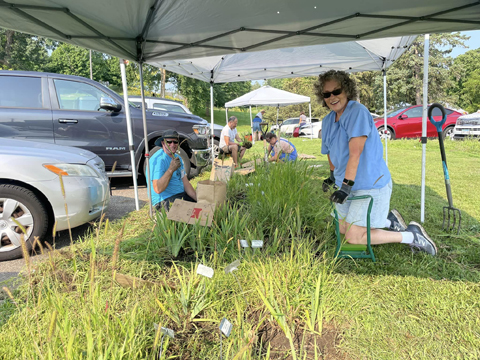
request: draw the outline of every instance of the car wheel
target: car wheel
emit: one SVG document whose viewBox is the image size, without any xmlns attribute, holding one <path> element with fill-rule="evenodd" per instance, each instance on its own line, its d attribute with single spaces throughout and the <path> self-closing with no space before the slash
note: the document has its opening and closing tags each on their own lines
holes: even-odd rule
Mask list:
<svg viewBox="0 0 480 360">
<path fill-rule="evenodd" d="M 179 148 L 177 152 L 179 152 L 181 157 L 184 164 L 185 175 L 186 174 L 188 178 L 191 178 L 190 174 L 191 166 L 190 161 L 186 153 L 183 149 Z M 150 151 L 150 158 L 158 151 L 163 148 L 156 146 L 151 150 Z M 144 166 L 144 174 L 147 174 L 146 163 L 145 161 Z M 151 170 L 151 165 L 150 167 L 150 172 Z"/>
<path fill-rule="evenodd" d="M 36 237 L 42 238 L 46 233 L 48 226 L 48 215 L 44 206 L 33 192 L 23 187 L 9 184 L 0 184 L 0 261 L 11 260 L 22 256 L 21 240 L 22 234 L 29 252 Z"/>
<path fill-rule="evenodd" d="M 378 129 L 378 133 L 381 139 L 385 138 L 386 136 L 387 140 L 393 140 L 395 139 L 395 135 L 393 131 L 389 128 L 387 126 L 387 130 L 385 132 L 384 130 L 384 126 L 380 126 Z"/>
<path fill-rule="evenodd" d="M 321 139 L 322 137 L 322 130 L 319 130 L 318 134 L 318 138 Z"/>
<path fill-rule="evenodd" d="M 443 139 L 453 140 L 454 130 L 454 126 L 450 126 L 446 128 L 442 131 Z"/>
<path fill-rule="evenodd" d="M 220 149 L 219 145 L 219 141 L 215 139 L 213 141 L 213 145 L 214 157 L 217 158 L 219 154 Z"/>
</svg>

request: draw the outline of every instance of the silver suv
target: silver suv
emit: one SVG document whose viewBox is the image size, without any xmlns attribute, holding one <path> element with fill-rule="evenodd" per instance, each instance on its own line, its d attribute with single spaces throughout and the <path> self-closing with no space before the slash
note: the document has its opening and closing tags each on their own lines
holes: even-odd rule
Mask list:
<svg viewBox="0 0 480 360">
<path fill-rule="evenodd" d="M 57 231 L 73 228 L 93 220 L 100 216 L 108 207 L 110 196 L 108 179 L 105 172 L 105 164 L 98 156 L 89 151 L 77 148 L 15 139 L 3 139 L 0 143 L 0 261 L 13 259 L 22 256 L 21 240 L 22 236 L 30 250 L 36 237 L 42 238 L 55 223 Z M 63 184 L 63 190 L 60 179 L 60 174 Z"/>
</svg>

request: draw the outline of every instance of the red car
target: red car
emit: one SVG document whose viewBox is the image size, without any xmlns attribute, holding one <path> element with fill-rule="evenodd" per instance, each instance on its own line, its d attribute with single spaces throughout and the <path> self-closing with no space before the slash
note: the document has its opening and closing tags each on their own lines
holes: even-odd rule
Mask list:
<svg viewBox="0 0 480 360">
<path fill-rule="evenodd" d="M 423 109 L 422 105 L 417 105 L 403 108 L 394 111 L 387 114 L 387 132 L 384 131 L 384 117 L 377 118 L 374 120 L 379 134 L 382 138 L 385 134 L 388 139 L 407 138 L 418 138 L 422 136 L 422 115 Z M 462 114 L 456 111 L 446 108 L 447 119 L 442 128 L 443 130 L 443 138 L 449 138 L 453 135 L 453 131 L 458 117 L 462 115 Z M 427 137 L 438 137 L 437 128 L 427 119 Z M 433 111 L 434 121 L 442 121 L 441 112 L 437 107 Z"/>
</svg>

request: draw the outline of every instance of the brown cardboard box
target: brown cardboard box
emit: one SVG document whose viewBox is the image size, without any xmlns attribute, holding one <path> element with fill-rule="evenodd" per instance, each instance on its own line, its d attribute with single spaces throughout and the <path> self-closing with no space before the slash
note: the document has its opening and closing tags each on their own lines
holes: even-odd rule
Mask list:
<svg viewBox="0 0 480 360">
<path fill-rule="evenodd" d="M 233 164 L 233 160 L 231 157 L 223 160 L 218 158 L 214 160 L 211 173 L 210 180 L 215 181 L 220 180 L 218 181 L 228 182 L 228 181 L 233 173 L 234 166 Z"/>
<path fill-rule="evenodd" d="M 203 226 L 209 226 L 210 228 L 213 219 L 215 208 L 215 204 L 202 203 L 198 203 L 188 202 L 180 199 L 176 199 L 167 214 L 167 218 L 174 221 L 187 223 L 188 224 L 194 224 L 198 222 Z"/>
</svg>

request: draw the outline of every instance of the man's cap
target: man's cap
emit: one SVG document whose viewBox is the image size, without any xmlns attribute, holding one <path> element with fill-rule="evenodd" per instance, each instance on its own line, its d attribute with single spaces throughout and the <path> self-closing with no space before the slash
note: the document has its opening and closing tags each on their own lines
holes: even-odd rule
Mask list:
<svg viewBox="0 0 480 360">
<path fill-rule="evenodd" d="M 179 139 L 179 137 L 178 132 L 172 129 L 169 129 L 164 132 L 162 136 L 158 138 L 155 142 L 155 146 L 162 146 L 161 142 L 166 138 L 170 138 Z"/>
</svg>

